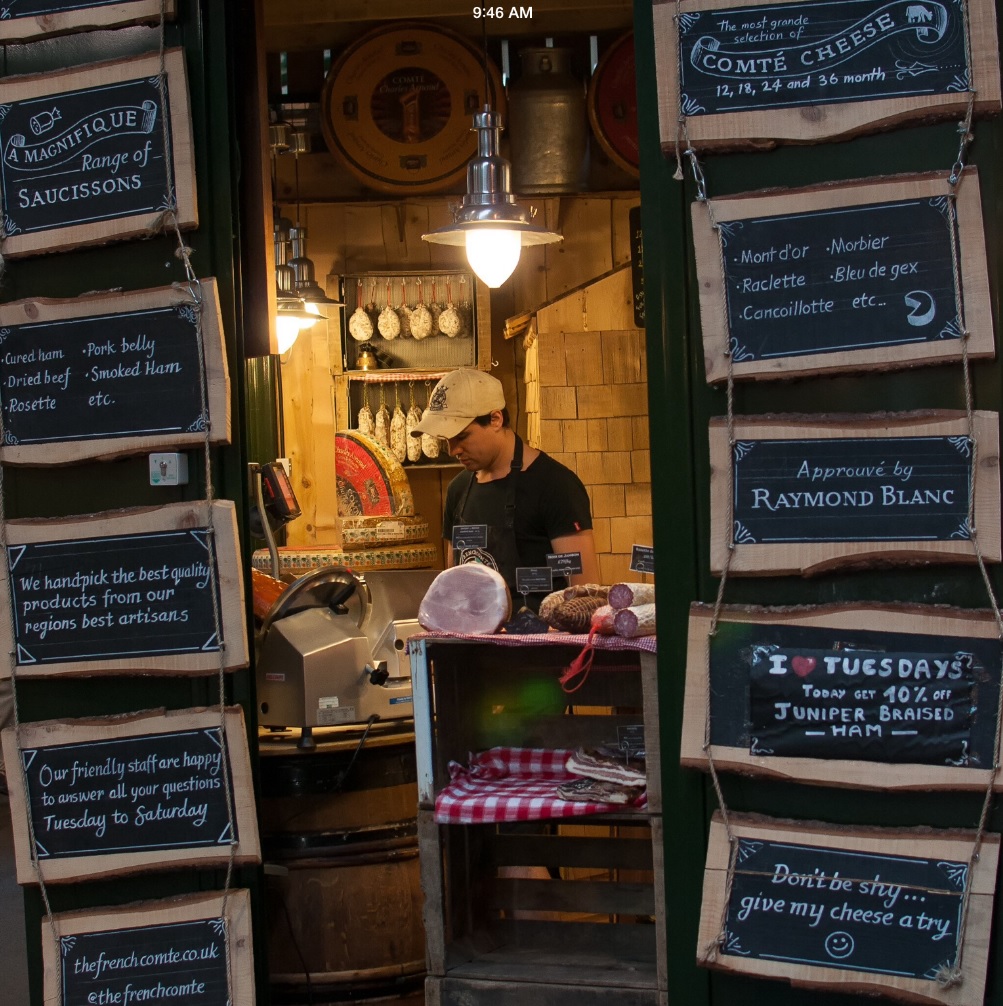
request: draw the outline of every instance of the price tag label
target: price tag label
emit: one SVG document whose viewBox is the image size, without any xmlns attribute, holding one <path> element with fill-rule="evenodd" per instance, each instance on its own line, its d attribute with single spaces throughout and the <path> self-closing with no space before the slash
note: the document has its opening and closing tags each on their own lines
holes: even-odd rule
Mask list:
<svg viewBox="0 0 1003 1006">
<path fill-rule="evenodd" d="M 452 531 L 452 545 L 454 549 L 473 548 L 487 548 L 487 525 L 478 524 L 476 525 L 455 525 Z"/>
<path fill-rule="evenodd" d="M 543 592 L 550 593 L 553 589 L 553 570 L 548 566 L 543 567 L 516 567 L 516 588 L 519 593 L 524 594 Z"/>
<path fill-rule="evenodd" d="M 642 724 L 631 724 L 617 727 L 617 748 L 629 757 L 644 757 L 645 751 L 645 744 L 644 729 Z"/>
<path fill-rule="evenodd" d="M 631 560 L 629 567 L 630 571 L 641 573 L 654 574 L 655 570 L 654 565 L 654 547 L 637 545 L 632 546 Z"/>
<path fill-rule="evenodd" d="M 546 555 L 547 566 L 552 570 L 555 575 L 569 576 L 583 572 L 580 552 L 567 552 L 569 553 L 550 554 Z"/>
</svg>

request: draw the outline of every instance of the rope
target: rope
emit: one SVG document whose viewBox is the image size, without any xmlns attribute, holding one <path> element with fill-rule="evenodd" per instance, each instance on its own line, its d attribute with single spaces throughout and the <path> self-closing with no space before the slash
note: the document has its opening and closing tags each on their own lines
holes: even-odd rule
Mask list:
<svg viewBox="0 0 1003 1006">
<path fill-rule="evenodd" d="M 998 635 L 1003 642 L 1003 618 L 981 547 L 975 518 L 976 486 L 979 446 L 975 428 L 975 417 L 969 351 L 970 334 L 965 315 L 958 234 L 957 205 L 958 190 L 963 182 L 968 149 L 973 139 L 971 128 L 976 92 L 970 89 L 965 117 L 959 125 L 960 140 L 958 154 L 948 177 L 948 221 L 952 259 L 952 275 L 955 300 L 958 310 L 966 418 L 972 453 L 969 481 L 968 521 L 975 558 L 996 623 Z M 973 876 L 987 828 L 994 795 L 994 783 L 1000 768 L 998 753 L 1003 732 L 1003 682 L 1001 682 L 997 703 L 994 742 L 994 763 L 989 770 L 976 833 L 970 857 L 960 915 L 957 951 L 953 966 L 944 965 L 936 979 L 941 986 L 948 988 L 961 984 L 964 978 L 963 965 L 964 944 L 971 903 Z M 967 4 L 965 10 L 965 41 L 969 67 L 971 67 Z"/>
<path fill-rule="evenodd" d="M 177 244 L 175 254 L 183 263 L 195 313 L 199 371 L 199 389 L 204 428 L 203 457 L 206 518 L 204 524 L 209 552 L 209 583 L 218 648 L 217 690 L 222 771 L 230 837 L 226 871 L 220 911 L 228 990 L 233 989 L 229 925 L 226 912 L 232 884 L 237 844 L 229 750 L 226 727 L 226 657 L 222 626 L 216 557 L 215 530 L 213 519 L 214 493 L 211 442 L 211 425 L 209 412 L 203 325 L 203 300 L 201 284 L 192 266 L 190 258 L 191 249 L 184 242 L 178 221 L 168 116 L 166 53 L 166 0 L 161 0 L 159 28 L 159 65 L 158 86 L 160 98 L 166 177 L 166 201 L 169 207 L 162 216 L 162 226 L 173 231 Z"/>
</svg>

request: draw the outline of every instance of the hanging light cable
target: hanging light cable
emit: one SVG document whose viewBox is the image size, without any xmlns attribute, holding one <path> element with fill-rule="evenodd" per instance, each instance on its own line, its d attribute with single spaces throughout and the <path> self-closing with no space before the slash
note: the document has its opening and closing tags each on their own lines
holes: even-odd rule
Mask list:
<svg viewBox="0 0 1003 1006">
<path fill-rule="evenodd" d="M 302 131 L 294 131 L 291 137 L 290 148 L 294 156 L 294 166 L 296 213 L 295 225 L 289 231 L 292 255 L 287 264 L 292 269 L 292 291 L 304 301 L 307 311 L 319 316 L 326 317 L 328 308 L 340 305 L 340 302 L 330 299 L 316 281 L 314 264 L 307 254 L 307 229 L 301 221 L 300 200 L 299 155 L 309 151 L 309 135 Z"/>
<path fill-rule="evenodd" d="M 509 278 L 517 265 L 524 247 L 553 243 L 562 240 L 562 236 L 533 224 L 533 214 L 518 205 L 511 191 L 511 164 L 499 154 L 502 117 L 491 109 L 486 30 L 485 26 L 483 41 L 485 80 L 485 102 L 482 110 L 473 115 L 473 129 L 477 131 L 477 154 L 467 165 L 467 191 L 451 225 L 422 235 L 426 242 L 465 247 L 468 262 L 477 276 L 489 287 L 498 287 Z"/>
</svg>

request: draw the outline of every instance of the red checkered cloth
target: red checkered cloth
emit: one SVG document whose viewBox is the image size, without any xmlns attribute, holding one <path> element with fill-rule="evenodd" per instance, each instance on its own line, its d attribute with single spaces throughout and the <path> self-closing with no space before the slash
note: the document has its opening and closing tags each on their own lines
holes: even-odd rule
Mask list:
<svg viewBox="0 0 1003 1006">
<path fill-rule="evenodd" d="M 446 824 L 477 824 L 573 817 L 632 809 L 630 805 L 562 800 L 556 796 L 558 785 L 582 778 L 567 771 L 565 764 L 572 751 L 565 749 L 538 749 L 497 747 L 470 756 L 470 767 L 451 761 L 449 765 L 451 781 L 437 796 L 435 806 L 436 822 Z M 632 806 L 636 809 L 646 807 L 646 795 L 642 794 Z"/>
</svg>

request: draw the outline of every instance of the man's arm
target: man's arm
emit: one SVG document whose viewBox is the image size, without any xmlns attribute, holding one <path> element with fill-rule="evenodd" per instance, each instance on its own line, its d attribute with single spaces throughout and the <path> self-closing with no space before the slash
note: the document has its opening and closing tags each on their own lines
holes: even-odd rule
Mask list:
<svg viewBox="0 0 1003 1006">
<path fill-rule="evenodd" d="M 552 553 L 580 552 L 581 556 L 582 573 L 569 577 L 569 583 L 573 585 L 589 583 L 597 584 L 601 582 L 598 561 L 595 548 L 594 537 L 592 529 L 587 529 L 551 539 Z"/>
</svg>

